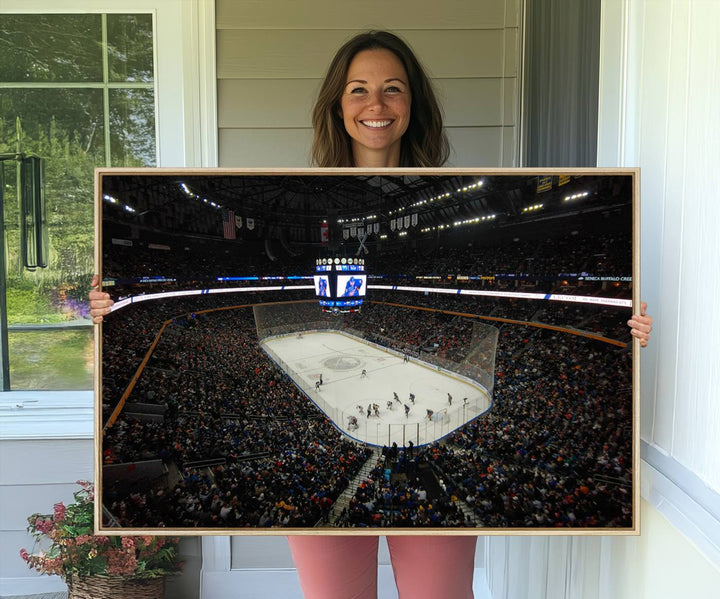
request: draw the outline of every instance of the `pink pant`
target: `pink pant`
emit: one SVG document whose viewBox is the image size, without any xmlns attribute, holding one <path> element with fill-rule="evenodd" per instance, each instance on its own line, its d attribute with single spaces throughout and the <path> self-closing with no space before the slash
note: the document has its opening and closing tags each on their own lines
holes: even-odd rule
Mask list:
<svg viewBox="0 0 720 599">
<path fill-rule="evenodd" d="M 474 568 L 474 558 L 477 536 L 387 536 L 388 543 L 399 599 L 473 599 L 472 587 Z M 299 576 L 305 599 L 377 599 L 377 568 L 378 536 L 289 536 L 288 541 Z"/>
</svg>

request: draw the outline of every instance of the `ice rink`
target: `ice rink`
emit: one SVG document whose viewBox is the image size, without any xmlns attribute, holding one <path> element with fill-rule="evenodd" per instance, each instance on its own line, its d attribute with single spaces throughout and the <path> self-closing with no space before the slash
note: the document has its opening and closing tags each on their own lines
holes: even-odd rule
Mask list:
<svg viewBox="0 0 720 599">
<path fill-rule="evenodd" d="M 401 354 L 340 332 L 317 331 L 266 339 L 260 345 L 329 418 L 344 432 L 352 438 L 375 445 L 391 445 L 394 441 L 401 447 L 411 440 L 416 446 L 432 442 L 446 435 L 490 408 L 490 399 L 486 391 L 479 383 L 411 357 L 406 363 Z M 368 406 L 379 405 L 379 417 L 371 410 L 371 416 L 367 416 Z M 322 374 L 322 385 L 316 390 L 316 384 Z M 427 417 L 427 409 L 433 410 L 432 420 Z M 357 420 L 357 429 L 351 423 L 351 416 Z M 409 398 L 411 392 L 415 397 L 414 405 Z M 406 416 L 404 404 L 411 408 Z M 452 395 L 452 404 L 448 400 L 448 394 Z M 397 393 L 399 401 L 395 400 L 393 393 Z"/>
</svg>

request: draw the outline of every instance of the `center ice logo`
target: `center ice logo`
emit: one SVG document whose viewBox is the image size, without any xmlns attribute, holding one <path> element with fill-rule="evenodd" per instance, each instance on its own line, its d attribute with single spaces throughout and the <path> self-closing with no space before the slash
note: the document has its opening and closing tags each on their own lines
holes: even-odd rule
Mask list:
<svg viewBox="0 0 720 599">
<path fill-rule="evenodd" d="M 357 368 L 361 366 L 361 360 L 355 357 L 343 356 L 338 356 L 329 358 L 323 361 L 323 365 L 329 369 L 336 370 L 349 370 Z"/>
</svg>

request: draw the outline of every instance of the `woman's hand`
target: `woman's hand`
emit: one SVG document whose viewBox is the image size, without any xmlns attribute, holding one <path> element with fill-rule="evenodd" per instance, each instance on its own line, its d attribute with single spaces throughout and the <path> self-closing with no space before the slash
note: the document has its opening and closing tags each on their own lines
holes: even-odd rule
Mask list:
<svg viewBox="0 0 720 599">
<path fill-rule="evenodd" d="M 92 289 L 89 294 L 90 314 L 94 324 L 98 324 L 103 321 L 103 316 L 109 314 L 111 310 L 110 309 L 114 302 L 110 298 L 109 294 L 99 291 L 99 279 L 98 275 L 94 275 L 92 282 Z"/>
<path fill-rule="evenodd" d="M 645 302 L 641 302 L 641 310 L 639 315 L 633 315 L 632 317 L 627 323 L 631 330 L 631 334 L 639 339 L 641 347 L 646 347 L 648 343 L 653 321 L 652 317 L 646 314 L 647 305 Z"/>
</svg>

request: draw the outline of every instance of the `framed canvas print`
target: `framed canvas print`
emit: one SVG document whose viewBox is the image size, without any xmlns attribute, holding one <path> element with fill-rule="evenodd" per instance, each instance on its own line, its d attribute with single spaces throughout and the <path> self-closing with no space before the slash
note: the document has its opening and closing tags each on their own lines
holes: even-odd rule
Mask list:
<svg viewBox="0 0 720 599">
<path fill-rule="evenodd" d="M 97 529 L 103 533 L 234 534 L 613 534 L 638 533 L 638 371 L 627 322 L 638 299 L 638 171 L 634 169 L 492 170 L 466 169 L 313 170 L 101 169 L 96 173 L 96 267 L 115 306 L 97 329 L 96 422 Z"/>
</svg>

